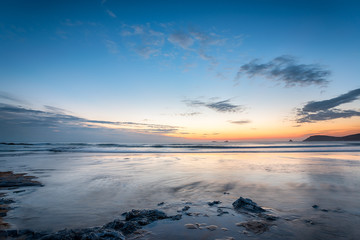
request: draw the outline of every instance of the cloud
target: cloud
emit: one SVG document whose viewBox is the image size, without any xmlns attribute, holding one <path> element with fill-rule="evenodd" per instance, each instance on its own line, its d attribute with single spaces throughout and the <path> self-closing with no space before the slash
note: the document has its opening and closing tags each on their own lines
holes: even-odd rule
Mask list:
<svg viewBox="0 0 360 240">
<path fill-rule="evenodd" d="M 177 132 L 179 128 L 174 126 L 166 125 L 131 122 L 117 122 L 111 121 L 93 120 L 74 116 L 69 114 L 65 114 L 66 110 L 50 106 L 46 106 L 46 111 L 36 110 L 0 103 L 0 122 L 2 126 L 40 127 L 38 126 L 47 127 L 70 127 L 93 128 L 111 128 L 146 134 L 161 133 L 173 133 Z"/>
<path fill-rule="evenodd" d="M 320 121 L 331 120 L 341 118 L 350 118 L 356 116 L 360 116 L 360 111 L 350 110 L 331 109 L 333 110 L 324 110 L 314 113 L 306 113 L 300 112 L 299 117 L 297 120 L 298 123 L 308 123 Z"/>
<path fill-rule="evenodd" d="M 106 11 L 108 15 L 112 17 L 113 18 L 117 18 L 116 14 L 114 14 L 111 10 L 107 9 Z"/>
<path fill-rule="evenodd" d="M 45 105 L 44 104 L 45 109 L 50 112 L 58 113 L 63 114 L 69 111 L 66 110 L 61 108 Z"/>
<path fill-rule="evenodd" d="M 62 23 L 63 25 L 70 26 L 70 27 L 79 26 L 83 25 L 83 22 L 79 21 L 73 21 L 69 19 L 67 19 L 63 22 Z"/>
<path fill-rule="evenodd" d="M 191 30 L 193 31 L 190 31 L 191 36 L 200 42 L 201 47 L 204 47 L 212 45 L 223 45 L 226 41 L 226 39 L 222 38 L 220 38 L 217 34 L 213 33 L 208 34 L 200 31 Z"/>
<path fill-rule="evenodd" d="M 197 100 L 184 100 L 185 104 L 189 105 L 187 106 L 198 107 L 203 106 L 221 113 L 232 112 L 240 112 L 244 110 L 244 107 L 240 105 L 237 105 L 230 103 L 230 99 L 228 99 L 226 100 L 214 102 L 210 101 L 209 102 L 205 102 Z"/>
<path fill-rule="evenodd" d="M 199 115 L 202 113 L 198 112 L 191 112 L 189 113 L 182 113 L 178 115 L 183 116 L 185 116 L 186 117 Z"/>
<path fill-rule="evenodd" d="M 151 28 L 150 24 L 142 25 L 131 25 L 123 24 L 122 29 L 120 35 L 124 37 L 125 41 L 129 41 L 129 45 L 132 50 L 136 53 L 142 57 L 146 59 L 159 53 L 161 53 L 161 49 L 164 43 L 165 39 L 164 33 L 155 30 Z"/>
<path fill-rule="evenodd" d="M 273 79 L 284 82 L 287 87 L 316 85 L 325 86 L 328 84 L 329 80 L 327 79 L 331 73 L 329 70 L 323 69 L 323 67 L 317 64 L 299 64 L 295 58 L 291 56 L 283 55 L 272 60 L 266 63 L 259 63 L 258 59 L 253 60 L 248 63 L 241 66 L 237 74 L 236 79 L 240 78 L 245 74 L 251 78 L 255 76 L 263 76 L 269 79 Z"/>
<path fill-rule="evenodd" d="M 136 47 L 135 52 L 138 54 L 146 59 L 147 59 L 152 55 L 156 54 L 159 51 L 156 49 L 152 48 L 148 46 L 142 46 L 137 48 Z"/>
<path fill-rule="evenodd" d="M 113 41 L 109 40 L 105 40 L 105 45 L 108 50 L 109 53 L 116 54 L 118 53 L 118 48 L 117 44 Z"/>
<path fill-rule="evenodd" d="M 241 125 L 251 123 L 251 121 L 249 120 L 240 120 L 236 121 L 229 121 L 230 123 L 237 124 Z"/>
<path fill-rule="evenodd" d="M 306 104 L 301 108 L 297 110 L 297 123 L 307 123 L 321 121 L 336 119 L 341 118 L 348 118 L 358 116 L 360 116 L 360 111 L 356 110 L 344 110 L 335 108 L 343 104 L 352 102 L 360 98 L 360 89 L 355 89 L 348 92 L 337 97 L 326 100 L 320 101 L 311 101 Z"/>
<path fill-rule="evenodd" d="M 0 91 L 0 99 L 1 99 L 12 102 L 17 103 L 26 103 L 25 101 L 14 96 L 6 92 L 2 91 Z"/>
<path fill-rule="evenodd" d="M 324 110 L 328 110 L 328 109 L 336 107 L 342 104 L 351 102 L 357 100 L 360 96 L 360 88 L 353 90 L 334 98 L 326 100 L 320 101 L 312 101 L 308 103 L 303 107 L 302 111 L 309 112 L 314 112 Z"/>
<path fill-rule="evenodd" d="M 175 45 L 177 45 L 183 48 L 184 49 L 189 49 L 189 47 L 193 45 L 194 41 L 192 37 L 188 34 L 184 32 L 179 31 L 174 33 L 173 33 L 169 35 L 168 41 L 169 41 Z"/>
</svg>

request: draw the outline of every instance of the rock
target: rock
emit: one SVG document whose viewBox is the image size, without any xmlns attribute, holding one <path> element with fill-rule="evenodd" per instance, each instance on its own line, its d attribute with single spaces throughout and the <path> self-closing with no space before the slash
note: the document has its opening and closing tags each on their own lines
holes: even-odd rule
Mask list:
<svg viewBox="0 0 360 240">
<path fill-rule="evenodd" d="M 212 202 L 208 202 L 208 205 L 211 206 L 216 205 L 214 204 L 219 204 L 222 202 L 220 201 L 214 201 Z"/>
<path fill-rule="evenodd" d="M 258 213 L 265 212 L 265 210 L 257 205 L 257 204 L 250 199 L 241 197 L 238 199 L 232 204 L 235 210 L 239 210 L 243 209 L 251 212 Z"/>
<path fill-rule="evenodd" d="M 32 180 L 36 178 L 37 177 L 31 176 L 26 176 L 26 173 L 20 173 L 16 174 L 11 171 L 6 171 L 8 172 L 0 172 L 0 188 L 14 188 L 28 186 L 43 186 L 40 182 Z"/>
<path fill-rule="evenodd" d="M 194 224 L 185 224 L 185 226 L 184 224 L 185 228 L 190 229 L 197 229 L 198 227 Z"/>
<path fill-rule="evenodd" d="M 182 215 L 180 214 L 172 216 L 171 215 L 171 220 L 178 220 L 182 219 Z"/>
<path fill-rule="evenodd" d="M 317 205 L 313 205 L 312 208 L 317 209 L 320 207 Z"/>
<path fill-rule="evenodd" d="M 223 227 L 222 229 L 221 227 L 221 230 L 226 231 L 228 231 L 228 229 Z"/>
<path fill-rule="evenodd" d="M 184 206 L 184 208 L 182 210 L 183 212 L 189 210 L 190 208 L 190 206 L 186 206 L 188 205 Z"/>
<path fill-rule="evenodd" d="M 251 221 L 236 223 L 237 226 L 241 226 L 246 228 L 245 229 L 252 232 L 256 234 L 259 234 L 264 232 L 268 230 L 270 225 L 270 224 L 267 223 L 263 221 L 251 220 L 253 221 Z"/>
<path fill-rule="evenodd" d="M 207 228 L 207 229 L 211 231 L 213 231 L 217 229 L 219 227 L 215 225 L 210 225 L 205 227 Z"/>
<path fill-rule="evenodd" d="M 164 202 L 161 202 L 156 205 L 160 206 L 164 205 Z"/>
<path fill-rule="evenodd" d="M 9 236 L 8 235 L 6 230 L 0 230 L 0 239 L 5 239 Z"/>
<path fill-rule="evenodd" d="M 258 215 L 260 217 L 268 221 L 274 221 L 278 219 L 279 217 L 269 214 L 262 214 L 262 213 Z"/>
<path fill-rule="evenodd" d="M 315 225 L 315 221 L 314 223 L 311 219 L 305 219 L 304 222 L 309 225 Z"/>
<path fill-rule="evenodd" d="M 95 228 L 80 229 L 72 230 L 65 229 L 57 232 L 55 233 L 49 234 L 40 238 L 42 240 L 69 240 L 73 239 L 86 240 L 125 240 L 125 236 L 120 232 L 115 230 L 95 227 Z M 33 238 L 37 239 L 35 236 Z"/>
<path fill-rule="evenodd" d="M 134 209 L 130 211 L 122 214 L 125 216 L 125 221 L 134 220 L 140 220 L 145 218 L 150 222 L 157 221 L 155 220 L 165 219 L 169 217 L 163 212 L 158 210 L 136 210 Z"/>
<path fill-rule="evenodd" d="M 0 198 L 0 203 L 1 205 L 5 205 L 10 204 L 15 202 L 11 199 Z"/>
<path fill-rule="evenodd" d="M 224 214 L 229 214 L 229 212 L 228 211 L 224 211 L 220 208 L 218 208 L 217 211 L 218 212 L 217 216 L 222 216 Z"/>
</svg>

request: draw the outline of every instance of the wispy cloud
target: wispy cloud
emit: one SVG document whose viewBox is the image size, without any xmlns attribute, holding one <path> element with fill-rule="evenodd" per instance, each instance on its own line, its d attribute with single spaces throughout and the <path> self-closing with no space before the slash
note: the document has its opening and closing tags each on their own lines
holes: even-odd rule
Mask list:
<svg viewBox="0 0 360 240">
<path fill-rule="evenodd" d="M 147 59 L 152 55 L 156 54 L 159 50 L 157 49 L 155 49 L 149 46 L 140 46 L 142 47 L 137 47 L 135 50 L 135 52 L 146 59 Z"/>
<path fill-rule="evenodd" d="M 344 110 L 335 108 L 343 104 L 352 102 L 359 99 L 360 95 L 360 89 L 355 89 L 346 93 L 330 99 L 321 101 L 313 101 L 309 102 L 299 109 L 297 109 L 297 123 L 305 123 L 321 121 L 342 118 L 348 118 L 356 116 L 360 116 L 360 110 Z"/>
<path fill-rule="evenodd" d="M 136 53 L 146 59 L 157 54 L 161 53 L 162 46 L 164 45 L 165 38 L 164 33 L 155 30 L 151 28 L 150 24 L 142 25 L 131 25 L 123 24 L 120 34 L 128 42 L 131 49 Z"/>
<path fill-rule="evenodd" d="M 64 25 L 72 27 L 75 26 L 79 26 L 83 25 L 83 22 L 81 21 L 73 21 L 70 19 L 65 19 L 65 21 L 61 23 Z"/>
<path fill-rule="evenodd" d="M 313 101 L 309 102 L 304 106 L 302 110 L 306 112 L 315 112 L 323 110 L 328 110 L 328 109 L 336 107 L 342 104 L 348 103 L 356 100 L 359 99 L 360 95 L 360 88 L 358 88 L 350 91 L 337 97 L 326 100 L 320 101 Z"/>
<path fill-rule="evenodd" d="M 221 113 L 238 112 L 244 111 L 244 107 L 241 105 L 237 105 L 230 103 L 230 99 L 226 99 L 228 100 L 219 101 L 213 102 L 215 101 L 210 101 L 206 102 L 198 100 L 184 100 L 183 102 L 189 106 L 194 107 L 206 107 L 210 109 L 214 110 Z"/>
<path fill-rule="evenodd" d="M 111 11 L 112 10 L 106 9 L 106 13 L 111 17 L 113 18 L 117 18 L 116 14 Z"/>
<path fill-rule="evenodd" d="M 199 115 L 202 113 L 199 112 L 191 112 L 187 113 L 181 113 L 178 115 L 188 117 Z"/>
<path fill-rule="evenodd" d="M 309 123 L 321 121 L 330 120 L 341 118 L 349 118 L 357 116 L 360 116 L 360 111 L 350 110 L 333 109 L 329 110 L 325 110 L 314 113 L 308 113 L 300 112 L 298 115 L 299 118 L 297 120 L 298 123 Z"/>
<path fill-rule="evenodd" d="M 1 99 L 15 103 L 18 103 L 23 104 L 27 102 L 22 99 L 18 98 L 14 96 L 13 95 L 3 91 L 0 91 L 0 99 Z"/>
<path fill-rule="evenodd" d="M 228 121 L 231 123 L 241 125 L 248 124 L 252 122 L 249 120 L 238 120 L 236 121 Z"/>
<path fill-rule="evenodd" d="M 118 53 L 118 48 L 117 44 L 113 41 L 109 40 L 105 40 L 105 45 L 108 50 L 108 52 L 114 54 Z"/>
<path fill-rule="evenodd" d="M 328 78 L 331 72 L 325 69 L 321 66 L 317 64 L 299 64 L 295 58 L 291 56 L 284 55 L 276 58 L 266 63 L 259 63 L 258 59 L 253 60 L 248 63 L 241 66 L 237 74 L 236 79 L 240 79 L 244 74 L 251 78 L 255 76 L 263 76 L 269 79 L 273 79 L 275 80 L 284 82 L 286 87 L 302 86 L 317 85 L 322 86 L 326 86 L 329 82 Z"/>
<path fill-rule="evenodd" d="M 7 104 L 0 104 L 0 121 L 3 126 L 21 126 L 36 127 L 40 126 L 45 127 L 61 127 L 68 126 L 86 128 L 112 128 L 146 134 L 155 134 L 174 133 L 178 131 L 179 127 L 166 125 L 146 123 L 128 122 L 119 122 L 87 119 L 68 114 L 66 114 L 66 110 L 50 106 L 46 106 L 46 111 L 30 109 Z"/>
<path fill-rule="evenodd" d="M 175 45 L 182 47 L 184 49 L 188 49 L 193 45 L 194 41 L 194 39 L 187 33 L 180 31 L 173 33 L 168 37 L 168 41 L 174 44 Z"/>
</svg>

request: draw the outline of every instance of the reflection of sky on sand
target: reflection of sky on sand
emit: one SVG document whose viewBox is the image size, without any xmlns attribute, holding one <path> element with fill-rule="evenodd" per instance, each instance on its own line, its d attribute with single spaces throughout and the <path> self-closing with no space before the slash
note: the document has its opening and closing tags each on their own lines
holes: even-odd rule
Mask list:
<svg viewBox="0 0 360 240">
<path fill-rule="evenodd" d="M 208 201 L 219 200 L 230 207 L 232 202 L 240 196 L 251 198 L 261 206 L 269 207 L 285 220 L 278 221 L 290 229 L 294 228 L 302 232 L 302 237 L 308 237 L 310 233 L 324 237 L 334 236 L 335 232 L 348 236 L 359 232 L 355 226 L 360 223 L 359 203 L 360 199 L 360 157 L 358 153 L 336 153 L 332 154 L 296 153 L 232 154 L 105 154 L 64 153 L 62 154 L 42 154 L 7 158 L 2 164 L 4 169 L 19 172 L 28 172 L 32 175 L 36 175 L 45 186 L 41 188 L 33 188 L 21 193 L 10 193 L 19 207 L 9 212 L 7 220 L 19 228 L 46 229 L 58 229 L 101 225 L 118 217 L 122 212 L 135 208 L 159 208 L 156 203 L 165 202 L 163 209 L 172 213 L 186 201 L 192 202 L 201 212 Z M 306 223 L 305 219 L 310 219 L 317 224 L 310 228 Z M 230 222 L 232 218 L 222 217 L 215 221 Z M 274 231 L 279 233 L 286 230 L 278 226 Z M 320 210 L 314 210 L 311 206 L 315 204 L 320 205 Z"/>
</svg>

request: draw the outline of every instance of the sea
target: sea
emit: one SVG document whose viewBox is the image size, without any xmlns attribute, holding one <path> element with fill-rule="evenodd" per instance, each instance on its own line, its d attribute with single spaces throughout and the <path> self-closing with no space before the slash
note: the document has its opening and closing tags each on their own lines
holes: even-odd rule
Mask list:
<svg viewBox="0 0 360 240">
<path fill-rule="evenodd" d="M 66 228 L 83 228 L 103 225 L 118 218 L 122 218 L 121 214 L 132 209 L 158 209 L 170 215 L 179 214 L 185 205 L 191 207 L 180 221 L 161 220 L 144 227 L 140 239 L 233 239 L 360 239 L 360 142 L 218 142 L 179 144 L 125 144 L 103 143 L 0 143 L 0 171 L 10 171 L 36 176 L 44 187 L 26 187 L 15 189 L 0 189 L 9 198 L 13 199 L 12 208 L 2 220 L 10 224 L 10 229 L 30 229 L 38 231 L 56 231 Z M 232 210 L 232 203 L 240 197 L 249 198 L 278 218 L 272 222 L 268 231 L 257 235 L 235 224 L 257 218 L 257 216 L 238 213 Z M 199 223 L 218 226 L 218 230 L 212 231 L 205 229 L 187 229 L 183 225 Z M 221 201 L 220 205 L 216 207 L 207 205 L 212 201 Z M 227 210 L 228 214 L 219 214 L 219 207 Z"/>
</svg>

